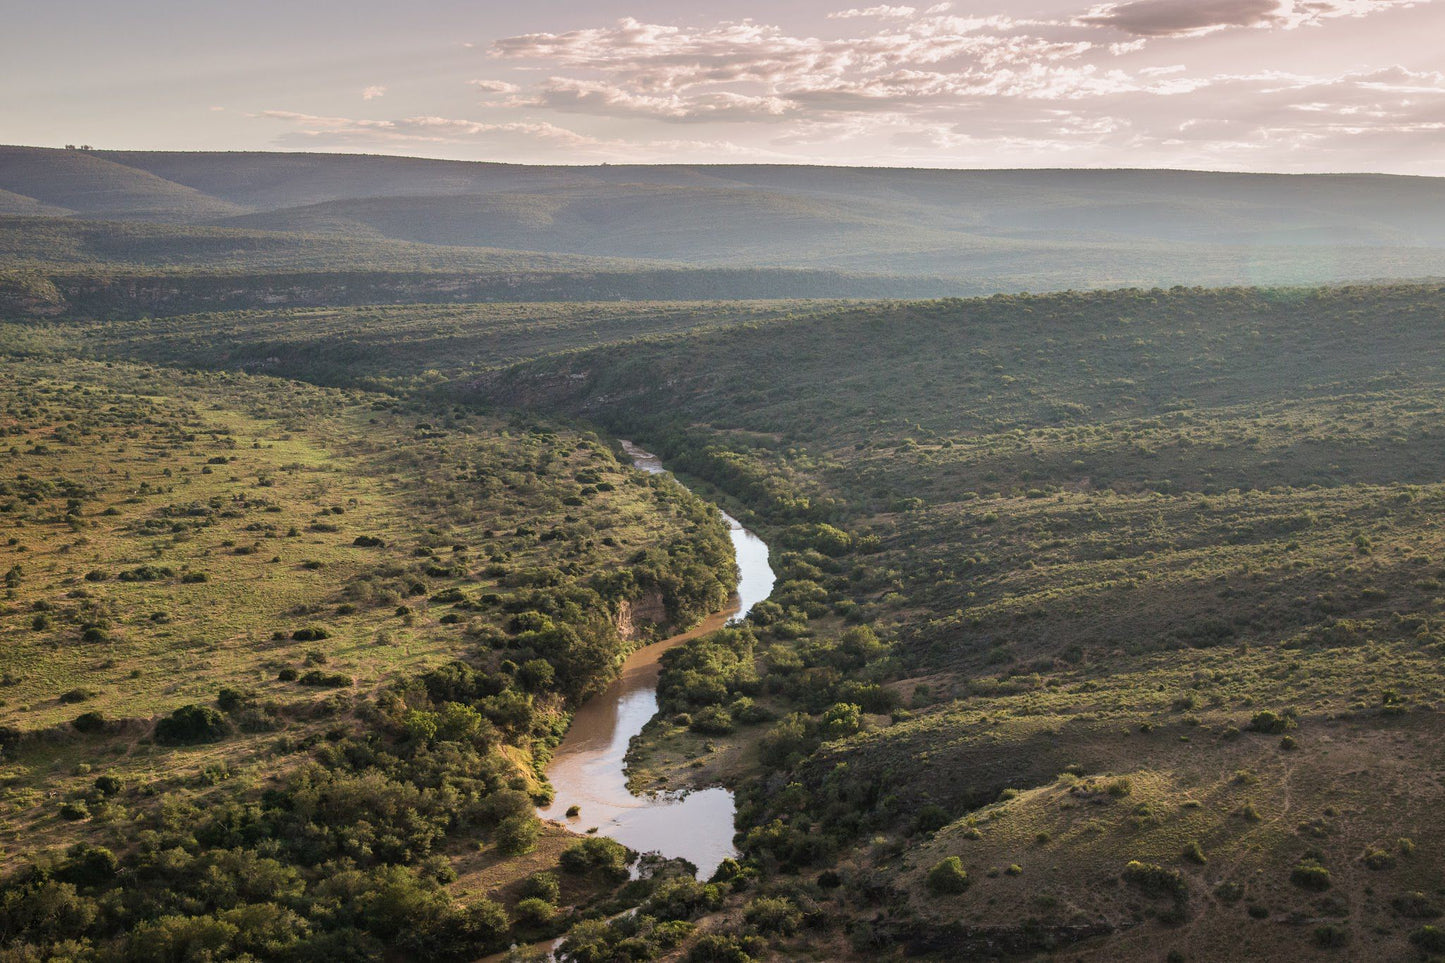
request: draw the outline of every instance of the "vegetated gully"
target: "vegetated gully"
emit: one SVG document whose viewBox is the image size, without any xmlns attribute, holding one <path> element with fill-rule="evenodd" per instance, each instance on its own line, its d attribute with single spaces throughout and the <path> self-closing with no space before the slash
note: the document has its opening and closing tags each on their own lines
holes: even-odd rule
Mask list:
<svg viewBox="0 0 1445 963">
<path fill-rule="evenodd" d="M 579 831 L 592 828 L 641 853 L 657 851 L 667 858 L 684 857 L 698 868 L 699 878 L 708 879 L 723 859 L 736 853 L 733 844 L 735 805 L 732 792 L 722 787 L 638 796 L 629 792 L 625 761 L 630 742 L 658 712 L 659 658 L 666 651 L 742 617 L 771 593 L 775 580 L 766 543 L 724 512 L 740 573 L 738 588 L 728 607 L 688 631 L 638 649 L 624 663 L 617 680 L 579 707 L 546 772 L 556 794 L 551 804 L 539 810 L 540 815 Z M 636 467 L 653 475 L 666 472 L 659 458 L 623 440 L 622 445 Z M 566 815 L 572 806 L 578 807 L 577 815 Z"/>
</svg>

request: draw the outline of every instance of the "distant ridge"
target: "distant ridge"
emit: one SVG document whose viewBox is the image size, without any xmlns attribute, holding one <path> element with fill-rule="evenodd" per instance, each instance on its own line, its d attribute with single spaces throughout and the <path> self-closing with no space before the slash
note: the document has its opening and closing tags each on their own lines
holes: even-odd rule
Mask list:
<svg viewBox="0 0 1445 963">
<path fill-rule="evenodd" d="M 955 170 L 748 165 L 538 166 L 370 155 L 263 152 L 148 152 L 2 147 L 0 151 L 0 213 L 74 221 L 157 222 L 192 229 L 229 228 L 289 237 L 299 262 L 332 272 L 374 264 L 379 245 L 405 244 L 389 252 L 411 264 L 421 249 L 445 249 L 440 259 L 457 261 L 457 248 L 512 252 L 531 269 L 550 257 L 603 258 L 733 270 L 793 269 L 879 279 L 865 296 L 921 295 L 922 288 L 880 279 L 940 280 L 947 294 L 1089 287 L 1319 283 L 1445 275 L 1445 179 L 1368 174 L 1248 174 L 1169 170 Z M 163 244 L 138 252 L 118 227 L 112 244 L 89 243 L 102 262 L 121 260 L 138 268 L 174 266 Z"/>
</svg>

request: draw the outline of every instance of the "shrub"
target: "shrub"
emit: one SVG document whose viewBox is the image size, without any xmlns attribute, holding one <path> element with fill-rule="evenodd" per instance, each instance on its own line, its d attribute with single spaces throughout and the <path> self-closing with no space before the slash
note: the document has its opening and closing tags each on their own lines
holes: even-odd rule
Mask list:
<svg viewBox="0 0 1445 963">
<path fill-rule="evenodd" d="M 514 916 L 518 924 L 523 926 L 540 927 L 550 923 L 555 916 L 557 911 L 556 907 L 549 902 L 539 898 L 529 897 L 519 901 L 515 907 Z"/>
<path fill-rule="evenodd" d="M 71 721 L 72 727 L 81 733 L 92 734 L 103 731 L 105 727 L 105 719 L 101 713 L 92 711 L 81 714 Z"/>
<path fill-rule="evenodd" d="M 776 714 L 766 707 L 758 704 L 748 697 L 742 696 L 733 701 L 728 708 L 729 713 L 739 722 L 746 724 L 755 724 L 775 721 Z"/>
<path fill-rule="evenodd" d="M 314 687 L 337 688 L 347 687 L 353 684 L 352 678 L 342 673 L 324 673 L 319 670 L 314 669 L 302 675 L 299 680 L 300 684 Z"/>
<path fill-rule="evenodd" d="M 511 815 L 503 820 L 497 828 L 495 837 L 498 847 L 504 854 L 514 856 L 525 854 L 533 850 L 540 831 L 540 822 L 534 813 L 528 812 Z"/>
<path fill-rule="evenodd" d="M 1148 864 L 1138 861 L 1130 861 L 1122 874 L 1125 881 L 1151 896 L 1167 896 L 1178 901 L 1184 900 L 1188 894 L 1187 883 L 1180 873 L 1155 864 Z"/>
<path fill-rule="evenodd" d="M 940 861 L 929 870 L 926 877 L 926 888 L 934 894 L 957 894 L 965 891 L 970 883 L 967 873 L 963 868 L 959 856 L 950 856 Z"/>
<path fill-rule="evenodd" d="M 547 872 L 539 872 L 533 874 L 525 879 L 520 886 L 520 893 L 523 898 L 534 898 L 554 904 L 560 896 L 560 882 L 554 874 Z"/>
<path fill-rule="evenodd" d="M 58 697 L 58 701 L 63 704 L 74 704 L 86 701 L 95 697 L 99 694 L 96 690 L 85 688 L 74 688 L 63 693 Z"/>
<path fill-rule="evenodd" d="M 217 741 L 229 734 L 230 727 L 224 716 L 212 707 L 193 705 L 181 706 L 156 724 L 155 735 L 157 741 L 168 744 L 190 744 Z"/>
<path fill-rule="evenodd" d="M 783 898 L 761 897 L 749 903 L 744 911 L 744 918 L 747 923 L 762 933 L 784 935 L 790 935 L 796 932 L 802 921 L 802 912 L 793 902 Z"/>
<path fill-rule="evenodd" d="M 1312 860 L 1302 860 L 1292 871 L 1290 877 L 1291 882 L 1304 889 L 1315 891 L 1324 891 L 1329 889 L 1332 883 L 1330 874 L 1327 868 Z"/>
<path fill-rule="evenodd" d="M 722 905 L 723 888 L 713 883 L 704 883 L 685 875 L 666 878 L 657 884 L 640 910 L 643 914 L 667 921 L 689 921 L 706 912 L 718 909 Z"/>
<path fill-rule="evenodd" d="M 933 833 L 945 826 L 952 820 L 949 811 L 939 805 L 930 803 L 921 808 L 914 820 L 914 831 L 921 833 Z"/>
<path fill-rule="evenodd" d="M 232 712 L 246 705 L 254 700 L 254 693 L 248 690 L 244 690 L 229 686 L 223 686 L 217 693 L 217 705 L 224 712 Z"/>
<path fill-rule="evenodd" d="M 82 800 L 75 800 L 64 803 L 60 808 L 59 813 L 60 817 L 69 821 L 78 821 L 90 818 L 91 813 L 86 803 Z"/>
<path fill-rule="evenodd" d="M 1188 861 L 1200 865 L 1204 865 L 1208 863 L 1208 858 L 1204 853 L 1200 844 L 1197 840 L 1192 840 L 1183 848 L 1182 857 Z"/>
<path fill-rule="evenodd" d="M 559 858 L 560 867 L 566 872 L 576 875 L 597 875 L 611 881 L 620 882 L 628 878 L 627 867 L 636 856 L 622 844 L 604 837 L 594 837 L 580 841 L 562 852 Z"/>
<path fill-rule="evenodd" d="M 1322 948 L 1340 948 L 1349 944 L 1349 931 L 1342 927 L 1334 924 L 1325 924 L 1315 928 L 1313 935 L 1314 944 Z"/>
<path fill-rule="evenodd" d="M 833 739 L 845 737 L 856 733 L 861 729 L 862 719 L 862 711 L 860 706 L 850 703 L 837 703 L 830 707 L 824 714 L 822 722 L 822 734 L 824 739 Z"/>
<path fill-rule="evenodd" d="M 1245 894 L 1245 887 L 1236 881 L 1226 881 L 1219 884 L 1215 889 L 1214 894 L 1217 899 L 1226 904 L 1232 904 L 1238 902 Z"/>
<path fill-rule="evenodd" d="M 175 577 L 175 571 L 167 567 L 161 567 L 149 565 L 143 565 L 133 569 L 122 571 L 119 576 L 120 580 L 126 582 L 147 582 L 164 580 Z"/>
<path fill-rule="evenodd" d="M 550 663 L 542 659 L 531 659 L 521 664 L 516 671 L 517 682 L 527 691 L 540 692 L 547 690 L 552 686 L 555 676 L 555 669 Z"/>
<path fill-rule="evenodd" d="M 763 762 L 773 768 L 785 768 L 791 765 L 799 758 L 814 750 L 818 744 L 809 719 L 803 714 L 793 713 L 782 720 L 763 736 L 759 744 L 759 754 Z"/>
<path fill-rule="evenodd" d="M 292 632 L 292 637 L 294 641 L 317 641 L 329 638 L 329 632 L 324 628 L 316 626 L 299 629 Z"/>
<path fill-rule="evenodd" d="M 295 681 L 300 677 L 297 669 L 290 667 L 285 667 L 280 670 L 277 675 L 278 681 L 287 682 Z"/>
<path fill-rule="evenodd" d="M 104 796 L 113 796 L 119 793 L 123 787 L 121 780 L 116 777 L 108 775 L 103 775 L 96 778 L 93 785 L 97 792 Z"/>
<path fill-rule="evenodd" d="M 734 728 L 733 720 L 729 712 L 720 706 L 705 706 L 692 717 L 689 728 L 693 731 L 711 735 L 721 735 L 731 733 Z"/>
<path fill-rule="evenodd" d="M 1402 916 L 1415 919 L 1432 919 L 1440 917 L 1442 913 L 1440 906 L 1423 892 L 1417 891 L 1396 896 L 1391 902 L 1392 908 Z"/>
<path fill-rule="evenodd" d="M 1270 734 L 1282 734 L 1296 728 L 1296 721 L 1288 714 L 1280 715 L 1268 710 L 1263 710 L 1254 715 L 1247 727 L 1251 731 Z"/>
<path fill-rule="evenodd" d="M 1428 953 L 1445 953 L 1445 930 L 1432 925 L 1425 925 L 1411 933 L 1409 938 L 1411 943 L 1421 950 Z"/>
<path fill-rule="evenodd" d="M 765 947 L 751 947 L 749 939 L 721 933 L 705 933 L 698 937 L 692 946 L 687 957 L 688 963 L 752 963 L 756 958 L 748 951 L 752 949 L 760 954 L 765 951 Z"/>
<path fill-rule="evenodd" d="M 78 885 L 98 885 L 114 879 L 119 868 L 119 863 L 113 852 L 106 848 L 76 843 L 67 850 L 67 860 L 56 875 L 66 882 Z"/>
</svg>

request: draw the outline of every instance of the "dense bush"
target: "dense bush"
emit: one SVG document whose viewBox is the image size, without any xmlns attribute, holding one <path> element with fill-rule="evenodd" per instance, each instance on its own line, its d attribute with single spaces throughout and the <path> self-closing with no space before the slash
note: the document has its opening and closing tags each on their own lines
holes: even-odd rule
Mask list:
<svg viewBox="0 0 1445 963">
<path fill-rule="evenodd" d="M 1122 875 L 1124 880 L 1149 895 L 1154 896 L 1167 896 L 1177 901 L 1187 898 L 1188 886 L 1182 875 L 1178 871 L 1168 869 L 1155 864 L 1149 864 L 1138 861 L 1132 861 L 1126 865 Z"/>
<path fill-rule="evenodd" d="M 564 850 L 559 859 L 559 864 L 564 871 L 578 875 L 595 875 L 605 879 L 617 881 L 626 880 L 628 873 L 627 868 L 636 856 L 619 843 L 605 837 L 593 837 L 581 841 Z"/>
<path fill-rule="evenodd" d="M 969 878 L 958 856 L 949 856 L 937 863 L 928 871 L 925 882 L 929 891 L 936 894 L 955 894 L 964 892 L 969 886 Z"/>
<path fill-rule="evenodd" d="M 785 898 L 769 897 L 760 897 L 748 903 L 744 910 L 744 919 L 747 924 L 761 933 L 772 935 L 790 935 L 796 932 L 801 924 L 803 915 L 800 909 L 791 901 Z"/>
<path fill-rule="evenodd" d="M 1304 889 L 1315 891 L 1322 891 L 1327 890 L 1332 886 L 1331 874 L 1327 868 L 1313 860 L 1303 860 L 1292 869 L 1290 875 L 1291 882 Z"/>
<path fill-rule="evenodd" d="M 211 707 L 196 705 L 187 705 L 179 708 L 157 722 L 154 733 L 157 741 L 170 744 L 183 744 L 211 742 L 224 738 L 230 733 L 230 725 L 222 714 Z"/>
</svg>

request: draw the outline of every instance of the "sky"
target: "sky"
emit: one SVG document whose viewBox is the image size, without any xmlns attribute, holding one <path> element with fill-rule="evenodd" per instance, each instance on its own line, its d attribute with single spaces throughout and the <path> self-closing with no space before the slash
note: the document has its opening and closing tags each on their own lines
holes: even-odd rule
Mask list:
<svg viewBox="0 0 1445 963">
<path fill-rule="evenodd" d="M 1031 167 L 1148 167 L 1291 172 L 1368 171 L 1445 176 L 1445 0 L 965 0 L 849 6 L 847 0 L 524 0 L 413 0 L 409 2 L 279 0 L 5 0 L 7 29 L 0 39 L 0 142 L 46 146 L 82 143 L 116 149 L 345 151 L 529 163 L 741 162 L 972 168 Z"/>
</svg>

